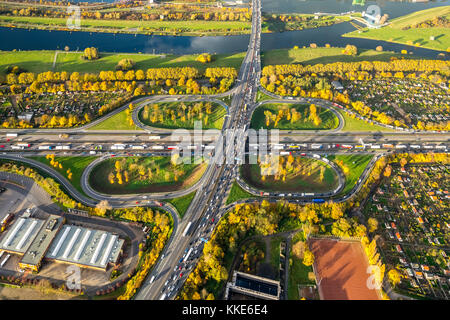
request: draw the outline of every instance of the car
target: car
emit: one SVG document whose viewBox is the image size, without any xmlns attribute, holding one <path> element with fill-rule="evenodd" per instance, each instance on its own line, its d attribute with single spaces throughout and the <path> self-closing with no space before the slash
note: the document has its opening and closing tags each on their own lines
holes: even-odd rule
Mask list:
<svg viewBox="0 0 450 320">
<path fill-rule="evenodd" d="M 183 275 L 183 273 L 180 273 L 179 277 L 181 278 Z"/>
</svg>

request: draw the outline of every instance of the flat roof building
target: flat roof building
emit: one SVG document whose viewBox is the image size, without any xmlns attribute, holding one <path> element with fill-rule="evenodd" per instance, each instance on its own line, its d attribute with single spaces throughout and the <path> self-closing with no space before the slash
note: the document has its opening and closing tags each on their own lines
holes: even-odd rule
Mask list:
<svg viewBox="0 0 450 320">
<path fill-rule="evenodd" d="M 50 245 L 57 234 L 61 228 L 64 219 L 62 217 L 54 215 L 50 215 L 47 219 L 34 238 L 30 245 L 28 249 L 24 254 L 22 258 L 19 262 L 19 267 L 23 269 L 30 269 L 34 271 L 38 271 Z"/>
<path fill-rule="evenodd" d="M 28 218 L 20 217 L 14 222 L 8 231 L 4 236 L 0 242 L 0 249 L 11 253 L 24 254 L 41 228 L 44 223 L 44 220 L 32 218 Z"/>
<path fill-rule="evenodd" d="M 253 275 L 241 272 L 234 271 L 233 275 L 232 282 L 227 283 L 226 288 L 225 299 L 228 300 L 233 294 L 237 294 L 250 298 L 268 300 L 279 300 L 281 289 L 279 281 L 274 280 Z"/>
<path fill-rule="evenodd" d="M 106 269 L 109 263 L 115 264 L 118 259 L 125 240 L 119 238 L 119 236 L 109 232 L 92 229 L 71 225 L 65 225 L 54 240 L 46 256 L 49 259 L 53 259 L 58 262 L 64 262 L 78 265 L 82 267 L 87 267 L 104 270 Z"/>
<path fill-rule="evenodd" d="M 19 268 L 38 271 L 44 258 L 49 260 L 71 264 L 75 264 L 79 266 L 97 269 L 105 271 L 110 263 L 115 264 L 118 260 L 121 253 L 124 242 L 119 236 L 110 232 L 70 225 L 64 225 L 64 218 L 57 215 L 49 215 L 47 220 L 32 218 L 24 214 L 16 220 L 8 231 L 2 235 L 0 243 L 0 250 L 2 250 L 22 256 L 19 262 Z"/>
</svg>

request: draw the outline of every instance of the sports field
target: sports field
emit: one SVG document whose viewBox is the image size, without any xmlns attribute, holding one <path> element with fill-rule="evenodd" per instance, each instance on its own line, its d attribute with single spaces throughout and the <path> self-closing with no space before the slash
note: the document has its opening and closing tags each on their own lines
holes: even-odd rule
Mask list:
<svg viewBox="0 0 450 320">
<path fill-rule="evenodd" d="M 380 300 L 376 290 L 367 288 L 367 281 L 370 275 L 367 271 L 369 265 L 361 244 L 358 242 L 327 240 L 329 239 L 313 239 L 309 241 L 310 250 L 314 253 L 315 259 L 315 271 L 317 280 L 319 283 L 319 291 L 322 300 Z"/>
</svg>

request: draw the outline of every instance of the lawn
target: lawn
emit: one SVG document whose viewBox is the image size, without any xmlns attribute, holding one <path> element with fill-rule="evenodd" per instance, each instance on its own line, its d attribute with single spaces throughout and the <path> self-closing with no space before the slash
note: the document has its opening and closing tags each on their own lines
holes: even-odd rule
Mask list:
<svg viewBox="0 0 450 320">
<path fill-rule="evenodd" d="M 344 188 L 338 195 L 339 196 L 344 195 L 350 191 L 354 187 L 361 175 L 364 170 L 367 166 L 370 161 L 373 157 L 373 155 L 361 155 L 355 154 L 353 155 L 331 155 L 327 157 L 329 160 L 334 162 L 340 166 L 343 170 L 346 180 Z"/>
<path fill-rule="evenodd" d="M 280 245 L 283 239 L 282 237 L 275 237 L 270 239 L 270 263 L 273 269 L 275 270 L 276 274 L 276 279 L 279 279 L 279 275 L 280 255 Z M 284 263 L 284 262 L 285 261 L 281 262 Z"/>
<path fill-rule="evenodd" d="M 247 199 L 250 198 L 254 198 L 255 196 L 244 190 L 235 182 L 234 181 L 229 194 L 229 195 L 226 201 L 226 205 L 230 204 L 239 200 Z"/>
<path fill-rule="evenodd" d="M 299 250 L 298 254 L 295 254 L 291 247 L 289 263 L 289 268 L 288 291 L 288 300 L 299 300 L 298 285 L 302 285 L 315 284 L 315 281 L 308 274 L 313 272 L 312 266 L 305 266 L 302 261 L 303 259 L 303 250 Z M 292 246 L 301 246 L 304 242 L 300 239 L 303 238 L 296 235 L 303 233 L 301 231 L 294 236 L 292 243 Z"/>
<path fill-rule="evenodd" d="M 258 107 L 254 112 L 251 121 L 251 128 L 256 129 L 262 128 L 267 129 L 294 130 L 327 130 L 337 128 L 339 123 L 338 118 L 328 109 L 317 106 L 317 113 L 322 121 L 322 123 L 316 126 L 313 121 L 308 119 L 309 111 L 309 105 L 297 104 L 265 104 Z M 276 115 L 281 108 L 279 106 L 284 106 L 290 109 L 295 108 L 301 115 L 301 119 L 292 123 L 284 117 L 283 119 L 279 121 L 278 125 L 275 128 L 273 122 L 267 127 L 265 117 L 265 111 L 270 111 L 271 113 Z"/>
<path fill-rule="evenodd" d="M 196 194 L 196 191 L 193 192 L 187 195 L 180 197 L 166 200 L 166 202 L 170 203 L 171 204 L 176 208 L 180 218 L 184 218 L 183 217 Z"/>
<path fill-rule="evenodd" d="M 124 110 L 104 120 L 97 124 L 92 127 L 88 128 L 88 130 L 143 130 L 136 126 L 133 122 L 133 125 L 130 125 L 129 121 L 127 121 L 127 117 L 126 110 Z"/>
<path fill-rule="evenodd" d="M 389 61 L 391 57 L 398 57 L 405 56 L 398 53 L 390 52 L 379 52 L 375 50 L 364 50 L 362 49 L 358 50 L 358 54 L 354 56 L 344 55 L 341 53 L 343 48 L 335 47 L 328 48 L 324 47 L 320 47 L 316 48 L 281 49 L 266 51 L 262 53 L 262 66 L 284 64 L 289 64 L 300 63 L 305 65 L 326 64 L 337 62 L 377 61 Z"/>
<path fill-rule="evenodd" d="M 84 170 L 89 164 L 97 158 L 96 156 L 56 156 L 54 160 L 62 164 L 63 169 L 56 167 L 56 168 L 50 165 L 50 160 L 45 158 L 45 156 L 34 156 L 29 158 L 36 160 L 45 164 L 51 167 L 57 171 L 65 177 L 68 178 L 67 171 L 70 167 L 72 174 L 72 179 L 68 179 L 74 187 L 78 191 L 82 194 L 85 195 L 81 187 L 81 177 Z"/>
<path fill-rule="evenodd" d="M 234 67 L 238 70 L 246 53 L 228 54 L 221 54 L 215 55 L 212 62 L 204 64 L 195 60 L 199 55 L 162 55 L 123 53 L 100 53 L 100 59 L 92 61 L 84 60 L 81 57 L 84 53 L 76 52 L 58 52 L 54 70 L 52 70 L 55 51 L 7 51 L 5 52 L 0 52 L 0 72 L 4 72 L 5 68 L 10 65 L 17 65 L 30 72 L 40 73 L 51 70 L 61 72 L 61 71 L 87 73 L 98 73 L 101 71 L 107 71 L 114 70 L 120 60 L 127 58 L 135 62 L 135 70 L 145 70 L 149 68 L 178 67 L 184 67 L 188 66 L 198 68 L 202 73 L 206 68 L 213 67 Z"/>
<path fill-rule="evenodd" d="M 207 166 L 206 163 L 198 164 L 180 164 L 174 167 L 170 161 L 170 157 L 156 156 L 154 157 L 120 157 L 110 158 L 98 164 L 92 171 L 89 177 L 89 182 L 92 188 L 102 193 L 111 194 L 131 194 L 155 192 L 169 192 L 184 189 L 193 185 L 203 174 Z M 118 177 L 117 166 L 117 162 L 119 162 L 121 178 Z M 109 180 L 114 177 L 114 184 Z M 125 174 L 128 174 L 128 182 Z"/>
<path fill-rule="evenodd" d="M 343 111 L 339 111 L 343 117 L 344 119 L 344 126 L 341 131 L 374 131 L 393 132 L 398 131 L 393 129 L 392 129 L 371 123 L 366 122 L 357 118 L 354 118 L 350 115 Z"/>
<path fill-rule="evenodd" d="M 325 192 L 335 189 L 338 185 L 338 177 L 335 171 L 329 166 L 323 162 L 308 158 L 300 158 L 300 169 L 296 174 L 295 171 L 287 172 L 286 179 L 284 182 L 281 178 L 275 181 L 275 175 L 266 176 L 265 181 L 262 180 L 261 169 L 258 164 L 245 164 L 241 166 L 241 175 L 246 182 L 257 189 L 272 192 L 272 191 L 293 192 Z M 324 169 L 323 180 L 320 182 L 320 171 Z"/>
<path fill-rule="evenodd" d="M 145 107 L 140 110 L 138 115 L 141 122 L 148 126 L 158 128 L 176 129 L 180 128 L 189 129 L 194 129 L 194 121 L 202 121 L 202 129 L 222 129 L 225 113 L 226 115 L 226 109 L 221 105 L 212 102 L 211 114 L 202 113 L 204 114 L 203 120 L 207 116 L 208 121 L 206 124 L 196 116 L 194 116 L 189 120 L 182 121 L 181 117 L 177 115 L 181 110 L 180 104 L 183 104 L 189 108 L 199 103 L 197 102 L 169 102 L 157 104 L 159 111 L 164 111 L 164 119 L 161 123 L 157 118 L 155 122 L 151 122 L 148 118 L 153 113 L 150 105 L 149 110 L 148 117 L 144 118 Z M 165 112 L 169 111 L 169 110 L 175 113 L 173 121 Z"/>
<path fill-rule="evenodd" d="M 153 21 L 125 20 L 109 20 L 81 19 L 80 30 L 85 31 L 108 32 L 148 33 L 146 32 L 168 33 L 178 35 L 209 35 L 212 33 L 217 34 L 240 33 L 250 33 L 251 27 L 250 22 L 232 21 L 205 21 L 201 20 L 191 21 L 161 21 L 157 20 Z M 16 16 L 0 16 L 0 23 L 4 25 L 14 24 L 18 27 L 49 27 L 53 29 L 67 29 L 67 19 L 63 18 L 34 17 Z"/>
<path fill-rule="evenodd" d="M 355 31 L 348 33 L 342 36 L 349 37 L 367 38 L 417 46 L 437 50 L 445 51 L 450 48 L 450 29 L 442 27 L 422 28 L 411 28 L 406 30 L 402 30 L 404 27 L 423 22 L 427 20 L 431 20 L 435 17 L 440 16 L 445 16 L 448 18 L 450 15 L 450 6 L 446 6 L 444 7 L 438 7 L 415 12 L 392 20 L 390 24 L 384 27 L 377 29 L 370 29 L 364 28 L 362 33 Z M 432 35 L 435 39 L 433 40 L 429 39 Z"/>
</svg>

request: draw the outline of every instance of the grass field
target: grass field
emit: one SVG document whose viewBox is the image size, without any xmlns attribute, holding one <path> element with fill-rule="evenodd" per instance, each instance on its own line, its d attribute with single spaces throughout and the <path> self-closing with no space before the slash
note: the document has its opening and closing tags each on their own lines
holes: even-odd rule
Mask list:
<svg viewBox="0 0 450 320">
<path fill-rule="evenodd" d="M 438 16 L 445 16 L 448 18 L 450 15 L 450 6 L 443 7 L 438 7 L 422 10 L 392 20 L 389 25 L 378 29 L 369 29 L 365 28 L 363 32 L 354 31 L 343 35 L 346 37 L 355 37 L 373 39 L 412 45 L 437 50 L 445 51 L 450 48 L 450 29 L 441 27 L 425 28 L 411 28 L 403 31 L 402 28 L 431 19 Z M 435 39 L 433 40 L 429 39 L 432 35 Z"/>
<path fill-rule="evenodd" d="M 59 162 L 64 167 L 61 169 L 58 167 L 56 168 L 50 165 L 50 160 L 45 158 L 45 156 L 35 156 L 29 158 L 36 160 L 45 164 L 51 167 L 67 178 L 68 176 L 66 171 L 70 168 L 72 173 L 72 179 L 68 179 L 71 183 L 81 194 L 85 195 L 81 187 L 81 177 L 84 170 L 92 161 L 97 158 L 94 156 L 59 156 L 55 157 L 55 161 Z"/>
<path fill-rule="evenodd" d="M 226 205 L 230 204 L 239 200 L 247 199 L 250 198 L 254 198 L 255 196 L 244 190 L 235 182 L 233 182 L 233 184 L 231 188 L 230 193 L 226 201 Z"/>
<path fill-rule="evenodd" d="M 355 154 L 353 155 L 331 155 L 327 157 L 329 160 L 334 162 L 343 168 L 344 175 L 346 180 L 344 188 L 339 194 L 338 196 L 343 195 L 347 193 L 354 187 L 361 175 L 364 170 L 367 166 L 370 161 L 373 157 L 373 155 L 361 155 Z M 341 166 L 340 161 L 342 161 L 343 166 Z"/>
<path fill-rule="evenodd" d="M 251 22 L 231 21 L 205 21 L 201 20 L 191 21 L 158 21 L 120 20 L 109 20 L 81 19 L 80 31 L 113 32 L 145 33 L 149 32 L 166 33 L 181 35 L 204 35 L 212 33 L 217 34 L 240 33 L 250 33 L 251 26 Z M 56 29 L 67 28 L 67 19 L 63 18 L 32 17 L 18 16 L 0 16 L 0 23 L 4 25 L 13 24 L 19 27 L 49 27 Z"/>
<path fill-rule="evenodd" d="M 202 175 L 206 168 L 206 164 L 182 164 L 178 165 L 174 168 L 170 162 L 170 157 L 160 157 L 122 157 L 110 158 L 98 164 L 92 171 L 89 177 L 89 182 L 92 188 L 102 193 L 111 194 L 131 194 L 155 192 L 167 192 L 179 190 L 187 188 L 193 185 Z M 121 185 L 117 179 L 112 185 L 108 179 L 110 173 L 116 174 L 115 167 L 116 161 L 124 161 L 121 172 L 129 171 L 129 180 L 127 183 L 124 177 Z M 182 171 L 176 182 L 174 175 L 175 171 Z M 150 179 L 148 175 L 148 169 L 152 169 L 152 175 Z M 142 178 L 139 168 L 143 168 L 142 170 L 144 174 Z M 133 171 L 131 166 L 137 168 Z"/>
<path fill-rule="evenodd" d="M 317 106 L 317 112 L 322 121 L 320 125 L 316 126 L 312 121 L 308 119 L 309 114 L 309 105 L 295 104 L 265 104 L 256 109 L 253 114 L 250 127 L 254 129 L 258 129 L 263 128 L 267 129 L 294 130 L 327 130 L 337 128 L 339 123 L 338 119 L 330 110 Z M 276 115 L 280 109 L 280 106 L 287 106 L 289 109 L 294 108 L 302 115 L 300 120 L 292 123 L 285 118 L 279 121 L 278 125 L 275 128 L 273 122 L 268 126 L 266 125 L 264 112 L 267 110 Z M 308 114 L 305 118 L 305 111 L 307 111 Z"/>
<path fill-rule="evenodd" d="M 183 128 L 186 129 L 194 129 L 194 121 L 199 121 L 201 120 L 192 118 L 191 120 L 182 121 L 180 117 L 176 117 L 175 120 L 171 120 L 167 115 L 163 122 L 157 121 L 153 123 L 148 119 L 144 119 L 142 115 L 143 115 L 144 108 L 142 108 L 139 113 L 139 117 L 140 121 L 146 125 L 151 127 L 173 129 Z M 202 129 L 222 129 L 224 121 L 224 117 L 226 113 L 226 109 L 221 105 L 215 103 L 211 103 L 212 107 L 211 109 L 212 113 L 208 115 L 208 123 L 206 124 L 202 120 Z M 180 104 L 180 102 L 169 102 L 165 103 L 159 103 L 160 110 L 164 110 L 168 109 L 172 110 L 177 114 L 177 108 Z M 182 102 L 187 106 L 193 106 L 198 102 Z"/>
<path fill-rule="evenodd" d="M 301 249 L 294 253 L 292 246 L 300 246 L 300 248 L 304 245 L 303 232 L 299 232 L 293 236 L 289 262 L 290 264 L 289 268 L 288 291 L 288 300 L 299 300 L 298 284 L 299 285 L 315 284 L 314 280 L 308 275 L 313 271 L 312 266 L 305 266 L 302 261 L 303 259 L 303 250 Z"/>
<path fill-rule="evenodd" d="M 390 52 L 379 52 L 375 50 L 367 50 L 359 49 L 357 56 L 342 55 L 342 48 L 334 47 L 329 48 L 323 47 L 319 47 L 317 48 L 280 49 L 262 52 L 262 65 L 264 66 L 271 65 L 300 63 L 306 65 L 325 64 L 337 62 L 377 61 L 389 61 L 391 57 L 396 57 L 405 56 L 398 53 Z"/>
<path fill-rule="evenodd" d="M 270 239 L 270 263 L 273 269 L 276 273 L 276 279 L 278 280 L 279 279 L 279 275 L 280 255 L 280 245 L 283 239 L 282 237 L 274 237 Z"/>
<path fill-rule="evenodd" d="M 55 55 L 55 51 L 7 51 L 5 52 L 0 52 L 0 73 L 4 73 L 7 66 L 12 65 L 17 65 L 29 72 L 33 72 L 37 73 L 51 70 L 61 72 L 61 71 L 87 73 L 98 73 L 101 71 L 107 71 L 114 70 L 119 61 L 125 58 L 132 59 L 135 63 L 135 70 L 145 70 L 149 68 L 178 67 L 192 66 L 197 68 L 202 72 L 209 67 L 234 67 L 238 70 L 246 53 L 228 54 L 219 54 L 214 56 L 214 60 L 210 63 L 204 64 L 195 60 L 199 55 L 172 55 L 132 54 L 100 53 L 100 59 L 92 61 L 84 60 L 81 57 L 84 53 L 70 52 L 58 52 L 54 70 L 52 68 Z"/>
<path fill-rule="evenodd" d="M 266 177 L 265 181 L 262 180 L 260 165 L 254 164 L 245 164 L 241 166 L 241 175 L 245 181 L 257 189 L 267 191 L 298 192 L 322 192 L 332 190 L 338 186 L 338 177 L 335 171 L 329 166 L 323 162 L 308 158 L 302 158 L 300 167 L 305 168 L 304 172 L 300 171 L 298 173 L 288 172 L 284 183 L 281 179 L 275 180 L 273 175 Z M 325 168 L 323 181 L 320 181 L 320 170 L 321 166 Z M 313 165 L 317 166 L 313 169 L 310 169 Z"/>
<path fill-rule="evenodd" d="M 196 193 L 196 191 L 193 192 L 187 195 L 177 198 L 170 199 L 166 200 L 166 201 L 174 206 L 177 210 L 180 217 L 180 218 L 184 218 L 183 217 L 186 212 Z"/>
<path fill-rule="evenodd" d="M 134 122 L 132 126 L 127 120 L 127 118 L 126 109 L 102 121 L 94 126 L 87 129 L 88 130 L 142 130 L 138 126 L 134 125 Z"/>
<path fill-rule="evenodd" d="M 385 127 L 370 123 L 366 123 L 366 122 L 357 118 L 353 118 L 345 112 L 341 111 L 339 111 L 343 117 L 345 122 L 344 126 L 341 131 L 373 131 L 394 132 L 398 130 L 396 130 L 388 128 L 385 128 Z"/>
</svg>

